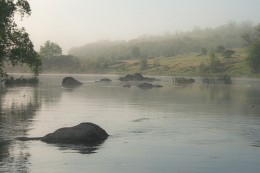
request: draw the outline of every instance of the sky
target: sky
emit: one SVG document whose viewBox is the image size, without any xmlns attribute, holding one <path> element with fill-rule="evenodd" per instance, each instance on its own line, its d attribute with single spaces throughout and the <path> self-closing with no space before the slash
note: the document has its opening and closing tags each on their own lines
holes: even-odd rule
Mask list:
<svg viewBox="0 0 260 173">
<path fill-rule="evenodd" d="M 18 26 L 25 28 L 34 44 L 37 51 L 47 40 L 57 43 L 62 47 L 64 54 L 68 53 L 68 50 L 74 47 L 82 46 L 88 43 L 104 40 L 131 40 L 143 35 L 158 35 L 166 33 L 174 33 L 178 31 L 188 31 L 197 27 L 202 28 L 213 28 L 225 24 L 232 21 L 239 23 L 249 21 L 255 24 L 260 23 L 260 0 L 28 0 L 31 6 L 32 14 L 21 21 L 19 17 L 17 20 Z"/>
</svg>

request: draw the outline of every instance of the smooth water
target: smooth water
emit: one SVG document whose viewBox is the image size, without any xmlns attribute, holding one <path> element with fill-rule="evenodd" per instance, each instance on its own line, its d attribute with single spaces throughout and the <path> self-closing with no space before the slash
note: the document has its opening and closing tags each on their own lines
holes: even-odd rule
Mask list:
<svg viewBox="0 0 260 173">
<path fill-rule="evenodd" d="M 72 75 L 77 79 L 83 82 L 83 86 L 73 89 L 66 89 L 61 86 L 61 80 L 67 75 L 41 75 L 40 79 L 41 83 L 38 87 L 1 88 L 0 100 L 0 172 L 57 173 L 85 172 L 106 173 L 122 172 L 127 173 L 137 172 L 144 173 L 171 172 L 182 173 L 259 173 L 260 169 L 260 79 L 235 79 L 233 85 L 203 85 L 198 78 L 195 84 L 187 86 L 173 86 L 171 77 L 159 77 L 163 80 L 156 82 L 164 88 L 142 89 L 136 87 L 126 88 L 122 87 L 123 83 L 118 81 L 118 76 L 84 75 Z M 82 122 L 93 122 L 105 129 L 111 136 L 102 144 L 98 146 L 62 145 L 47 144 L 40 141 L 31 141 L 23 142 L 13 139 L 18 136 L 38 137 L 54 131 L 58 128 L 77 125 Z M 112 79 L 111 83 L 99 82 L 93 82 L 105 77 Z"/>
</svg>

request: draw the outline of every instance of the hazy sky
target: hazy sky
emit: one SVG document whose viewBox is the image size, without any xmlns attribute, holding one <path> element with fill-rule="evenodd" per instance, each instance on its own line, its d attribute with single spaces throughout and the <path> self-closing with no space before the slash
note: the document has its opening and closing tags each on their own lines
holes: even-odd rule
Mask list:
<svg viewBox="0 0 260 173">
<path fill-rule="evenodd" d="M 38 51 L 41 44 L 42 46 L 46 40 L 50 40 L 60 45 L 63 49 L 63 53 L 67 53 L 70 48 L 80 46 L 90 42 L 107 39 L 112 40 L 124 40 L 133 39 L 143 35 L 158 35 L 167 32 L 173 33 L 180 30 L 184 31 L 191 30 L 195 27 L 199 26 L 201 28 L 210 27 L 214 27 L 225 24 L 231 21 L 237 22 L 250 21 L 254 24 L 260 23 L 260 0 L 28 0 L 31 6 L 32 11 L 32 15 L 23 19 L 19 25 L 25 27 Z"/>
</svg>

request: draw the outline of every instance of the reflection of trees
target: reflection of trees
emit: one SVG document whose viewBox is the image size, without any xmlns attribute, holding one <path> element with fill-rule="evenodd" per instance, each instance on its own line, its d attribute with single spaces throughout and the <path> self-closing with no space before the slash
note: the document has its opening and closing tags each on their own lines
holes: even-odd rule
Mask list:
<svg viewBox="0 0 260 173">
<path fill-rule="evenodd" d="M 27 168 L 29 155 L 26 144 L 24 143 L 15 141 L 14 138 L 21 135 L 26 135 L 30 127 L 30 120 L 35 116 L 36 112 L 41 106 L 41 101 L 38 92 L 38 88 L 20 87 L 21 88 L 16 88 L 2 89 L 0 93 L 0 146 L 0 167 L 2 172 L 28 172 Z"/>
<path fill-rule="evenodd" d="M 200 92 L 203 94 L 202 97 L 205 101 L 214 101 L 218 102 L 221 101 L 230 102 L 231 99 L 232 101 L 231 92 L 231 86 L 229 85 L 211 85 L 213 86 L 208 85 L 204 85 L 199 89 L 204 90 Z"/>
</svg>

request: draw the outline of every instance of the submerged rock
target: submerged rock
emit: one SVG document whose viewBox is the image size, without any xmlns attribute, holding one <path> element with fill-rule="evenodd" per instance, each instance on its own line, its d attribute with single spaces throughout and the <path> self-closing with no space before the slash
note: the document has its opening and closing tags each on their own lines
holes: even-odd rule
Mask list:
<svg viewBox="0 0 260 173">
<path fill-rule="evenodd" d="M 106 131 L 97 125 L 92 123 L 86 122 L 88 123 L 82 123 L 76 126 L 72 127 L 67 127 L 61 128 L 52 133 L 47 134 L 43 137 L 35 137 L 31 138 L 25 137 L 18 137 L 17 139 L 22 141 L 35 140 L 40 140 L 47 143 L 68 144 L 92 144 L 99 143 L 105 140 L 109 136 Z"/>
<path fill-rule="evenodd" d="M 112 80 L 108 78 L 105 78 L 101 79 L 98 81 L 94 81 L 97 82 L 111 82 Z"/>
<path fill-rule="evenodd" d="M 81 85 L 83 84 L 72 77 L 65 77 L 62 81 L 62 86 L 66 88 L 73 88 Z"/>
<path fill-rule="evenodd" d="M 138 87 L 142 88 L 147 89 L 155 87 L 158 88 L 163 86 L 159 85 L 152 85 L 154 84 L 144 82 L 144 83 L 141 84 L 136 87 Z"/>
</svg>

